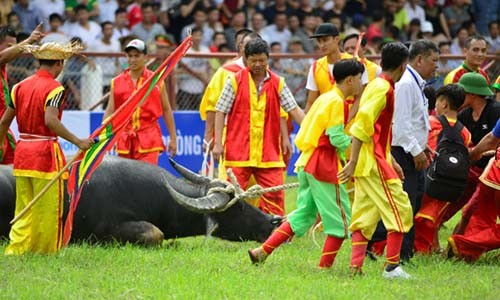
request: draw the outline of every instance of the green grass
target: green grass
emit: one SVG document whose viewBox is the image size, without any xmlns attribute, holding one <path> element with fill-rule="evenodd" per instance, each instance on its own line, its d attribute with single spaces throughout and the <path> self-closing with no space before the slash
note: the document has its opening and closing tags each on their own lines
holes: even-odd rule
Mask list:
<svg viewBox="0 0 500 300">
<path fill-rule="evenodd" d="M 346 242 L 341 250 L 333 268 L 329 270 L 317 270 L 321 250 L 306 235 L 278 248 L 263 266 L 251 266 L 246 250 L 258 246 L 256 242 L 232 243 L 213 238 L 198 237 L 181 239 L 165 243 L 162 248 L 142 248 L 129 245 L 122 247 L 116 245 L 104 246 L 73 245 L 52 256 L 28 255 L 21 257 L 0 257 L 0 299 L 309 299 L 498 299 L 500 292 L 500 251 L 489 253 L 473 264 L 446 260 L 439 256 L 415 257 L 412 264 L 404 268 L 415 278 L 408 281 L 388 281 L 381 278 L 383 260 L 373 261 L 365 260 L 365 276 L 352 278 L 349 275 L 350 242 Z M 294 191 L 287 191 L 287 210 L 294 209 Z M 449 224 L 442 232 L 443 243 L 454 224 Z M 6 241 L 0 243 L 0 251 L 4 252 Z"/>
</svg>

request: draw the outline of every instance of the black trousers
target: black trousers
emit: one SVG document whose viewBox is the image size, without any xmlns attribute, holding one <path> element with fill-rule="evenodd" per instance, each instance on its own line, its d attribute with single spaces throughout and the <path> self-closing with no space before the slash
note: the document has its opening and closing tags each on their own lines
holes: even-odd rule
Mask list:
<svg viewBox="0 0 500 300">
<path fill-rule="evenodd" d="M 416 171 L 415 168 L 413 157 L 410 153 L 406 153 L 402 147 L 392 147 L 391 152 L 393 156 L 401 167 L 405 176 L 405 179 L 403 183 L 403 188 L 409 197 L 413 211 L 414 216 L 420 208 L 425 186 L 425 170 Z M 403 241 L 400 254 L 400 259 L 407 262 L 413 256 L 414 232 L 414 227 L 412 227 L 409 232 L 404 235 Z M 378 241 L 386 239 L 387 232 L 382 222 L 380 221 L 372 238 L 372 241 Z"/>
</svg>

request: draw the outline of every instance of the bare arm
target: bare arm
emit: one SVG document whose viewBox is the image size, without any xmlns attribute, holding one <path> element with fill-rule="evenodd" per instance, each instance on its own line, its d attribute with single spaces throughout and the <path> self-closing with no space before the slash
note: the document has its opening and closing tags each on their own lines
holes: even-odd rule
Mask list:
<svg viewBox="0 0 500 300">
<path fill-rule="evenodd" d="M 489 150 L 494 150 L 500 141 L 500 138 L 494 136 L 492 132 L 489 133 L 483 137 L 477 145 L 471 149 L 470 154 L 470 159 L 473 160 L 477 160 L 481 158 L 483 153 Z"/>
<path fill-rule="evenodd" d="M 114 89 L 112 84 L 109 94 L 109 97 L 107 106 L 103 116 L 103 122 L 110 116 L 114 113 L 115 109 L 114 98 L 113 94 L 114 95 L 113 91 Z"/>
<path fill-rule="evenodd" d="M 296 123 L 300 125 L 301 124 L 303 119 L 305 115 L 303 111 L 297 105 L 295 108 L 288 112 L 288 113 Z"/>
<path fill-rule="evenodd" d="M 15 110 L 8 106 L 2 117 L 0 120 L 0 161 L 4 160 L 3 159 L 4 145 L 4 141 L 6 137 L 6 135 L 11 123 L 15 116 Z"/>
<path fill-rule="evenodd" d="M 215 114 L 215 120 L 214 145 L 213 152 L 212 152 L 216 161 L 220 161 L 219 160 L 223 152 L 222 136 L 226 114 L 222 112 L 218 111 Z"/>
<path fill-rule="evenodd" d="M 287 158 L 285 159 L 288 160 L 291 158 L 292 150 L 292 146 L 290 142 L 290 136 L 289 138 L 287 119 L 281 116 L 280 121 L 280 127 L 281 143 L 283 155 Z"/>
<path fill-rule="evenodd" d="M 338 174 L 338 178 L 340 182 L 344 183 L 350 180 L 352 177 L 354 173 L 358 160 L 361 147 L 363 142 L 357 138 L 353 136 L 352 139 L 351 153 L 350 158 L 348 162 L 342 169 Z"/>
<path fill-rule="evenodd" d="M 26 45 L 35 43 L 40 41 L 43 37 L 42 28 L 43 24 L 41 22 L 34 30 L 29 37 L 25 40 L 15 45 L 10 46 L 0 52 L 0 65 L 6 64 L 14 59 L 20 55 L 22 51 L 22 47 Z"/>
<path fill-rule="evenodd" d="M 306 104 L 304 112 L 304 113 L 308 114 L 307 113 L 312 105 L 319 95 L 319 91 L 316 91 L 308 90 L 306 102 Z"/>
<path fill-rule="evenodd" d="M 207 143 L 210 142 L 210 147 L 212 148 L 214 144 L 214 143 L 213 139 L 214 135 L 215 117 L 216 113 L 212 111 L 206 111 L 205 131 L 204 138 L 204 139 Z M 206 147 L 204 142 L 204 147 Z"/>
<path fill-rule="evenodd" d="M 91 147 L 93 144 L 93 140 L 87 138 L 83 139 L 78 138 L 65 127 L 58 119 L 59 109 L 55 107 L 47 106 L 45 113 L 45 125 L 53 132 L 57 135 L 69 141 L 75 145 L 79 148 L 84 151 Z"/>
<path fill-rule="evenodd" d="M 192 0 L 189 4 L 185 5 L 181 5 L 180 8 L 180 13 L 183 18 L 185 18 L 189 16 L 192 12 L 195 6 L 199 1 L 200 0 Z"/>
<path fill-rule="evenodd" d="M 166 92 L 165 84 L 163 82 L 160 89 L 160 94 L 163 113 L 163 118 L 170 136 L 170 140 L 167 150 L 173 158 L 176 154 L 177 149 L 177 145 L 176 128 L 171 107 L 170 106 L 168 96 Z"/>
<path fill-rule="evenodd" d="M 452 40 L 448 25 L 444 12 L 439 15 L 439 21 L 444 32 L 448 40 Z"/>
</svg>

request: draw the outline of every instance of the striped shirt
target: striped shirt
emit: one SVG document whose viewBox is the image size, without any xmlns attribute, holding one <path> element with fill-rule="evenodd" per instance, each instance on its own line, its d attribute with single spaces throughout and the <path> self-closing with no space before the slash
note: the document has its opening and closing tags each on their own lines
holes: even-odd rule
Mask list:
<svg viewBox="0 0 500 300">
<path fill-rule="evenodd" d="M 230 76 L 225 82 L 223 90 L 219 99 L 216 106 L 216 110 L 227 114 L 231 111 L 236 97 L 236 92 L 233 87 Z M 298 106 L 293 95 L 285 83 L 282 90 L 280 94 L 280 104 L 283 109 L 287 112 L 292 110 Z M 266 77 L 264 79 L 257 88 L 259 95 L 264 83 L 270 79 L 269 73 L 266 73 Z"/>
</svg>

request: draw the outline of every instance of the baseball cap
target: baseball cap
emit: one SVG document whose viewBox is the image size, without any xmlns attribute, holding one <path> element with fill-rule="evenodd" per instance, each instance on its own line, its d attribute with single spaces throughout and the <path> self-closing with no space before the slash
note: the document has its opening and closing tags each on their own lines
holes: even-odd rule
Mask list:
<svg viewBox="0 0 500 300">
<path fill-rule="evenodd" d="M 338 36 L 339 34 L 339 32 L 336 26 L 330 23 L 324 23 L 320 25 L 319 25 L 316 30 L 314 34 L 315 35 L 310 36 L 310 38 L 317 38 L 325 36 Z"/>
<path fill-rule="evenodd" d="M 296 36 L 292 36 L 288 41 L 288 45 L 295 44 L 301 44 L 302 46 L 303 42 L 302 44 L 302 39 L 300 37 Z"/>
<path fill-rule="evenodd" d="M 138 39 L 133 39 L 133 40 L 129 42 L 125 48 L 125 52 L 126 52 L 131 49 L 135 49 L 146 54 L 147 54 L 147 49 L 145 44 L 142 40 Z"/>
<path fill-rule="evenodd" d="M 466 93 L 484 96 L 493 96 L 493 93 L 489 87 L 488 83 L 485 77 L 479 73 L 473 72 L 468 72 L 461 77 L 458 83 L 465 91 Z"/>
<path fill-rule="evenodd" d="M 174 45 L 174 44 L 171 38 L 166 35 L 160 34 L 155 36 L 155 41 L 156 45 L 166 46 L 169 47 Z"/>
<path fill-rule="evenodd" d="M 432 33 L 434 32 L 432 23 L 428 21 L 425 21 L 421 26 L 421 32 L 424 33 Z"/>
</svg>

